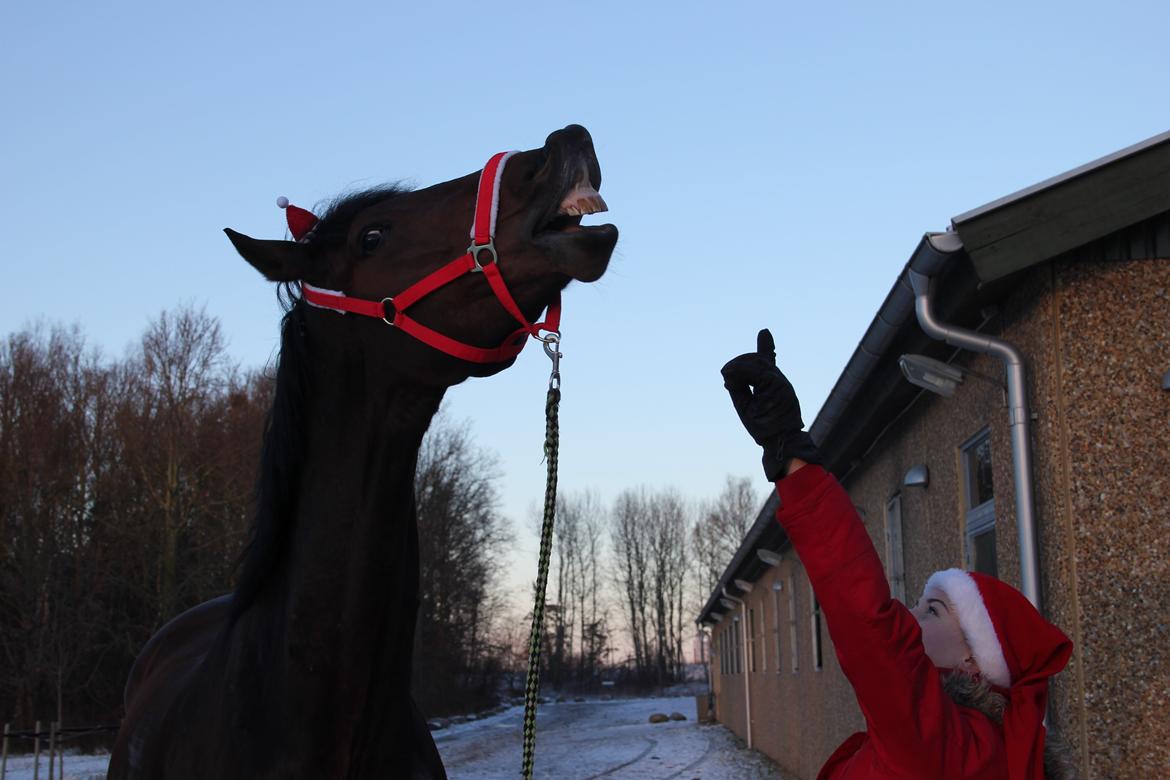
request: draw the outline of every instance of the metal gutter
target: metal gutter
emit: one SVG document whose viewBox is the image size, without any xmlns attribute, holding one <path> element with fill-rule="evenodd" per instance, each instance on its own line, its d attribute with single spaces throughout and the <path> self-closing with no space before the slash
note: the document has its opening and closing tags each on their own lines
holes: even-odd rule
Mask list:
<svg viewBox="0 0 1170 780">
<path fill-rule="evenodd" d="M 911 271 L 934 277 L 954 256 L 963 254 L 963 244 L 956 233 L 927 233 L 898 277 L 827 399 L 808 430 L 817 444 L 821 445 L 881 360 L 895 337 L 910 320 L 914 312 L 915 296 L 909 280 Z"/>
<path fill-rule="evenodd" d="M 918 322 L 927 335 L 953 346 L 984 354 L 991 354 L 1003 359 L 1007 376 L 1009 417 L 1020 563 L 1021 591 L 1040 610 L 1039 555 L 1036 534 L 1030 439 L 1030 414 L 1028 405 L 1025 367 L 1021 353 L 1008 342 L 973 331 L 946 324 L 935 319 L 931 306 L 932 280 L 930 275 L 911 270 L 910 277 L 914 292 Z"/>
</svg>

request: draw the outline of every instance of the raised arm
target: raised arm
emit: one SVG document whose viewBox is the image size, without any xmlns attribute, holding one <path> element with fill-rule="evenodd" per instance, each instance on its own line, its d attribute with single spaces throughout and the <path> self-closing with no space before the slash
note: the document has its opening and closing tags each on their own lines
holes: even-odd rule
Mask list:
<svg viewBox="0 0 1170 780">
<path fill-rule="evenodd" d="M 763 462 L 766 475 L 776 483 L 782 506 L 777 514 L 807 572 L 825 618 L 841 667 L 852 686 L 865 718 L 874 751 L 884 764 L 911 777 L 941 777 L 954 768 L 954 761 L 994 761 L 998 732 L 991 723 L 971 720 L 983 715 L 962 712 L 943 691 L 938 671 L 925 654 L 918 623 L 906 607 L 892 598 L 878 555 L 845 490 L 819 464 L 822 457 L 804 428 L 795 391 L 776 365 L 771 333 L 760 331 L 756 352 L 736 357 L 723 368 L 724 381 L 742 423 L 764 451 Z"/>
</svg>

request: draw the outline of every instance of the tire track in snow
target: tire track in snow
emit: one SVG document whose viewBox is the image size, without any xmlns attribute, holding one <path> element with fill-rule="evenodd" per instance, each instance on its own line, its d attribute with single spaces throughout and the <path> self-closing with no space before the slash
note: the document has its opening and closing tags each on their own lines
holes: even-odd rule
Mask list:
<svg viewBox="0 0 1170 780">
<path fill-rule="evenodd" d="M 651 752 L 658 744 L 657 740 L 647 737 L 641 737 L 650 743 L 642 752 L 632 759 L 616 766 L 603 772 L 589 776 L 584 780 L 595 780 L 602 777 L 608 776 L 619 770 L 627 767 L 639 761 Z"/>
<path fill-rule="evenodd" d="M 691 763 L 661 780 L 671 780 L 678 777 L 684 773 L 688 772 L 706 760 L 712 749 L 712 743 L 711 739 L 705 737 L 706 743 L 704 750 L 700 757 Z"/>
</svg>

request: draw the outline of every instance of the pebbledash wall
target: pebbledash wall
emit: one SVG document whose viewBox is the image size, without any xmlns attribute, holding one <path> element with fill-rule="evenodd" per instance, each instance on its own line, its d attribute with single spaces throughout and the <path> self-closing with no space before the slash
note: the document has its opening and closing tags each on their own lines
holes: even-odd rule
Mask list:
<svg viewBox="0 0 1170 780">
<path fill-rule="evenodd" d="M 1071 637 L 1077 647 L 1068 668 L 1052 682 L 1049 727 L 1071 746 L 1085 778 L 1149 778 L 1170 776 L 1170 457 L 1170 343 L 1170 212 L 1164 212 L 1017 272 L 999 285 L 993 309 L 982 306 L 977 327 L 1017 346 L 1026 361 L 1044 614 Z M 951 399 L 919 391 L 887 419 L 887 427 L 864 444 L 864 455 L 834 469 L 856 505 L 890 578 L 913 604 L 932 571 L 950 567 L 994 569 L 997 577 L 1021 587 L 1008 418 L 1002 387 L 977 377 L 1002 378 L 1002 363 L 996 358 L 946 348 L 946 356 L 967 374 Z M 751 685 L 751 745 L 800 778 L 813 778 L 834 747 L 865 723 L 837 663 L 831 638 L 818 617 L 808 580 L 796 555 L 781 543 L 781 560 L 733 594 L 745 601 L 745 609 L 709 605 L 702 616 L 711 627 L 716 718 L 747 740 L 743 674 Z M 968 477 L 974 456 L 968 447 L 983 435 L 990 441 L 990 478 Z M 923 464 L 930 474 L 926 487 L 902 486 L 908 470 Z M 971 509 L 972 480 L 992 491 L 991 503 Z M 742 619 L 749 629 L 746 643 L 730 640 Z"/>
</svg>

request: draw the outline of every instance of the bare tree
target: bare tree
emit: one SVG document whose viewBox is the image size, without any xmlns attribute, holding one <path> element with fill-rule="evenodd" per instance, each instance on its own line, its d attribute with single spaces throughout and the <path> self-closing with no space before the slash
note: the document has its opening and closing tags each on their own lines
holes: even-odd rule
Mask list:
<svg viewBox="0 0 1170 780">
<path fill-rule="evenodd" d="M 159 621 L 171 618 L 185 599 L 180 596 L 179 562 L 182 544 L 190 543 L 199 504 L 199 488 L 213 464 L 196 445 L 201 420 L 212 412 L 232 374 L 219 322 L 201 309 L 183 306 L 172 312 L 164 312 L 150 324 L 134 359 L 131 407 L 127 408 L 127 421 L 137 434 L 127 452 L 146 492 L 153 533 L 159 552 L 153 575 Z"/>
<path fill-rule="evenodd" d="M 744 477 L 736 478 L 729 475 L 722 491 L 716 499 L 700 504 L 697 520 L 691 530 L 691 550 L 695 560 L 695 595 L 700 602 L 692 606 L 698 608 L 710 594 L 756 518 L 762 503 L 751 479 Z"/>
<path fill-rule="evenodd" d="M 649 503 L 650 539 L 650 565 L 653 576 L 653 598 L 655 625 L 655 670 L 658 684 L 663 684 L 681 676 L 683 664 L 682 639 L 685 586 L 687 567 L 687 513 L 685 504 L 676 491 L 668 490 L 652 495 Z"/>
<path fill-rule="evenodd" d="M 504 645 L 492 640 L 493 622 L 504 606 L 500 582 L 504 553 L 514 539 L 509 526 L 499 511 L 498 472 L 495 455 L 475 445 L 467 424 L 453 424 L 442 412 L 435 420 L 420 449 L 415 485 L 419 534 L 420 572 L 420 603 L 416 645 L 426 651 L 416 653 L 415 690 L 421 708 L 429 714 L 442 714 L 484 704 L 493 697 L 498 676 L 506 665 Z"/>
<path fill-rule="evenodd" d="M 614 506 L 611 525 L 614 583 L 619 591 L 634 650 L 635 667 L 642 682 L 654 681 L 661 685 L 676 678 L 682 672 L 683 654 L 682 640 L 686 609 L 686 594 L 688 515 L 685 503 L 676 491 L 667 490 L 654 493 L 641 489 L 620 494 Z"/>
<path fill-rule="evenodd" d="M 555 685 L 562 684 L 571 677 L 579 684 L 591 681 L 597 673 L 607 640 L 602 589 L 605 580 L 602 574 L 603 538 L 606 513 L 597 494 L 593 492 L 561 494 L 558 500 L 552 563 L 556 576 L 556 597 L 550 613 L 553 620 L 553 635 L 550 642 L 549 679 Z"/>
<path fill-rule="evenodd" d="M 0 701 L 13 706 L 5 715 L 27 720 L 56 710 L 58 719 L 116 717 L 127 668 L 151 631 L 180 608 L 226 590 L 251 501 L 255 446 L 240 439 L 258 440 L 263 404 L 238 383 L 223 359 L 217 322 L 187 308 L 161 317 L 144 338 L 142 350 L 125 361 L 110 363 L 88 349 L 78 328 L 33 328 L 9 337 L 0 347 L 0 671 Z M 161 600 L 165 554 L 172 552 L 169 609 Z M 168 547 L 163 519 L 181 532 Z M 174 499 L 167 514 L 159 510 L 168 490 Z"/>
<path fill-rule="evenodd" d="M 633 648 L 635 670 L 639 678 L 645 680 L 649 674 L 650 644 L 647 608 L 651 590 L 651 580 L 648 568 L 650 560 L 649 501 L 645 488 L 636 490 L 628 489 L 617 496 L 611 516 L 612 577 L 619 596 Z"/>
</svg>

